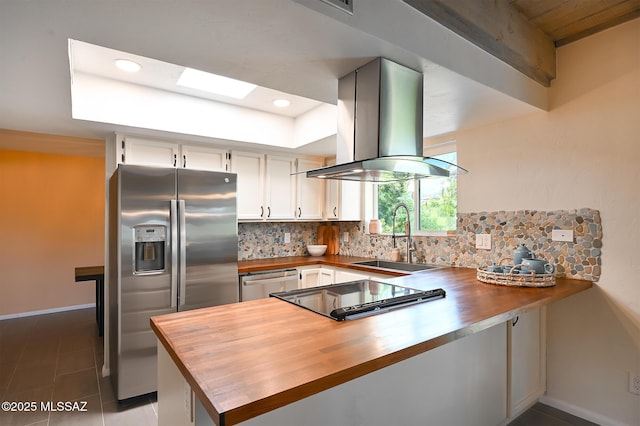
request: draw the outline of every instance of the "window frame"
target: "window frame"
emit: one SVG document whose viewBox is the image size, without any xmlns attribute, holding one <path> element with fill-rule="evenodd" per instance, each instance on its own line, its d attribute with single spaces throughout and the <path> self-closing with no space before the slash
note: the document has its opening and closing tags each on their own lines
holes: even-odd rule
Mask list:
<svg viewBox="0 0 640 426">
<path fill-rule="evenodd" d="M 411 234 L 414 236 L 448 236 L 456 234 L 458 228 L 451 230 L 425 230 L 417 229 L 416 225 L 420 224 L 420 183 L 422 179 L 413 178 L 414 190 L 412 195 L 413 207 L 413 213 L 411 219 L 412 225 Z M 432 145 L 427 151 L 429 153 L 424 155 L 437 156 L 457 152 L 456 141 L 448 141 L 436 145 Z M 365 193 L 369 193 L 371 198 L 371 209 L 366 216 L 372 219 L 379 219 L 378 214 L 379 209 L 378 198 L 378 184 L 370 184 L 371 190 L 365 190 Z M 390 233 L 386 233 L 380 232 L 381 235 L 393 235 Z M 456 200 L 458 192 L 456 190 Z"/>
</svg>

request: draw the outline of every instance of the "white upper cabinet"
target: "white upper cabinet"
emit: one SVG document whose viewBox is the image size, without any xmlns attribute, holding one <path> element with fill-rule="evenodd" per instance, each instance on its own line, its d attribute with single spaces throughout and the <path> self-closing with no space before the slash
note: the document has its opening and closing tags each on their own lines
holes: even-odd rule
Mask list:
<svg viewBox="0 0 640 426">
<path fill-rule="evenodd" d="M 322 179 L 306 178 L 305 171 L 323 167 L 323 159 L 311 157 L 298 158 L 286 155 L 231 150 L 219 147 L 140 138 L 113 133 L 106 141 L 106 162 L 108 170 L 114 170 L 120 163 L 160 167 L 185 168 L 189 169 L 228 172 L 237 173 L 237 203 L 238 219 L 242 221 L 308 221 L 323 220 L 325 213 L 325 183 Z M 353 214 L 342 215 L 352 220 Z M 355 195 L 344 193 L 347 199 Z M 336 212 L 345 210 L 336 207 Z"/>
<path fill-rule="evenodd" d="M 231 171 L 238 175 L 237 197 L 238 213 L 238 220 L 293 220 L 295 207 L 295 178 L 294 174 L 295 159 L 290 157 L 267 155 L 249 152 L 231 151 Z"/>
<path fill-rule="evenodd" d="M 117 137 L 118 153 L 117 159 L 118 163 L 153 166 L 164 167 L 177 167 L 180 150 L 180 145 L 176 143 L 142 139 L 133 137 Z"/>
<path fill-rule="evenodd" d="M 324 180 L 315 178 L 307 178 L 305 173 L 301 173 L 309 170 L 321 168 L 323 165 L 323 161 L 298 158 L 297 163 L 297 173 L 296 177 L 297 187 L 297 195 L 296 199 L 297 203 L 295 214 L 298 220 L 319 220 L 323 219 L 324 194 Z"/>
<path fill-rule="evenodd" d="M 291 220 L 295 218 L 295 197 L 296 193 L 295 186 L 295 159 L 290 157 L 266 155 L 266 192 L 265 202 L 267 211 L 266 220 Z"/>
<path fill-rule="evenodd" d="M 357 181 L 339 180 L 327 179 L 325 183 L 325 198 L 324 219 L 329 220 L 352 221 L 357 221 L 362 220 L 363 214 L 363 196 L 362 183 Z M 328 165 L 334 165 L 336 161 L 330 161 Z"/>
<path fill-rule="evenodd" d="M 361 182 L 351 181 L 327 180 L 325 184 L 326 186 L 325 219 L 331 220 L 354 221 L 358 221 L 362 219 L 362 186 Z"/>
<path fill-rule="evenodd" d="M 255 153 L 236 151 L 231 151 L 231 172 L 237 174 L 237 211 L 239 220 L 246 219 L 261 219 L 265 218 L 264 197 L 263 193 L 265 169 L 264 155 Z"/>
<path fill-rule="evenodd" d="M 117 162 L 120 163 L 150 166 L 184 168 L 197 170 L 228 171 L 228 151 L 219 148 L 196 145 L 190 145 L 124 136 L 117 136 Z"/>
<path fill-rule="evenodd" d="M 181 145 L 180 167 L 197 170 L 219 171 L 224 172 L 228 171 L 228 151 L 223 149 L 207 147 L 195 145 Z"/>
</svg>

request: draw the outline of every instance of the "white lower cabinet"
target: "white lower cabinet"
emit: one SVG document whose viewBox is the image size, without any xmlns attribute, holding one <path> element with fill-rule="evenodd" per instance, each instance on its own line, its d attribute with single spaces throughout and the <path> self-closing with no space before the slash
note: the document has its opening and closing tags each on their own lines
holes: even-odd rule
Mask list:
<svg viewBox="0 0 640 426">
<path fill-rule="evenodd" d="M 335 269 L 335 283 L 342 283 L 352 281 L 368 279 L 370 275 L 366 273 L 354 272 L 350 270 L 342 269 Z"/>
<path fill-rule="evenodd" d="M 508 418 L 513 419 L 530 407 L 546 391 L 546 308 L 544 307 L 518 315 L 517 320 L 510 321 L 507 325 L 508 356 L 509 374 L 509 393 Z"/>
<path fill-rule="evenodd" d="M 158 407 L 158 426 L 191 426 L 195 425 L 195 396 L 187 382 L 160 341 L 157 342 L 158 361 L 157 365 L 158 371 L 158 389 L 157 393 Z M 208 419 L 213 425 L 213 423 L 208 415 L 202 419 Z"/>
<path fill-rule="evenodd" d="M 379 281 L 395 277 L 389 275 L 377 273 L 363 272 L 356 272 L 353 270 L 336 268 L 334 269 L 335 279 L 334 283 L 340 283 L 352 281 L 363 280 L 367 279 Z"/>
<path fill-rule="evenodd" d="M 298 268 L 298 279 L 299 277 L 298 286 L 300 288 L 306 288 L 329 285 L 334 283 L 334 272 L 332 269 L 324 267 L 314 267 L 310 268 Z"/>
<path fill-rule="evenodd" d="M 334 284 L 369 279 L 382 280 L 394 277 L 385 274 L 371 273 L 343 268 L 338 268 L 322 265 L 324 266 L 302 267 L 298 268 L 298 288 L 306 288 Z"/>
<path fill-rule="evenodd" d="M 544 356 L 545 310 L 542 308 L 519 315 L 516 323 L 508 321 L 463 337 L 421 354 L 240 423 L 245 426 L 262 426 L 300 424 L 310 426 L 356 422 L 373 426 L 394 424 L 475 425 L 506 425 L 544 392 Z M 158 426 L 214 425 L 212 421 L 195 396 L 161 343 L 158 343 Z M 309 299 L 304 303 L 315 304 L 322 302 Z"/>
<path fill-rule="evenodd" d="M 493 327 L 467 336 L 403 361 L 371 373 L 240 423 L 244 426 L 269 426 L 294 425 L 317 426 L 353 424 L 375 426 L 398 425 L 430 425 L 449 426 L 472 425 L 504 425 L 507 395 L 506 322 Z"/>
<path fill-rule="evenodd" d="M 262 426 L 292 424 L 304 424 L 309 426 L 346 423 L 344 419 L 374 426 L 391 424 L 484 425 L 501 425 L 509 423 L 537 400 L 545 392 L 546 384 L 546 307 L 518 314 L 514 319 L 471 334 L 419 355 L 277 409 L 241 423 L 246 426 Z M 158 426 L 185 426 L 213 424 L 161 343 L 158 344 Z M 298 269 L 299 287 L 303 288 L 370 278 L 385 279 L 385 275 L 360 272 L 342 268 L 315 265 Z M 341 298 L 357 297 L 352 294 L 343 295 L 326 291 L 327 295 L 301 296 L 298 302 L 314 310 L 337 306 L 339 301 L 358 304 L 359 300 L 337 300 Z"/>
</svg>

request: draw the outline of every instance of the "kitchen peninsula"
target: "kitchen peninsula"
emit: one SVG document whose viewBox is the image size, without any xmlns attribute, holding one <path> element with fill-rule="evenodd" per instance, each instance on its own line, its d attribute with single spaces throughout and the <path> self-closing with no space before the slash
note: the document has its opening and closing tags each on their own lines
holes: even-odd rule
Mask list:
<svg viewBox="0 0 640 426">
<path fill-rule="evenodd" d="M 168 410 L 189 424 L 202 424 L 230 425 L 301 424 L 424 424 L 427 419 L 438 424 L 455 424 L 468 419 L 477 424 L 497 424 L 506 422 L 513 413 L 512 399 L 521 360 L 509 356 L 527 345 L 514 345 L 517 339 L 519 319 L 553 302 L 589 289 L 592 282 L 559 278 L 556 286 L 544 288 L 512 288 L 477 282 L 475 268 L 442 268 L 390 279 L 395 283 L 417 289 L 444 288 L 446 298 L 351 321 L 338 322 L 274 298 L 184 312 L 151 318 L 151 325 L 159 340 L 159 425 L 166 424 L 163 388 L 172 374 L 182 376 L 194 393 L 196 402 L 189 410 Z M 347 257 L 294 258 L 264 261 L 276 267 L 315 263 L 350 267 Z M 171 390 L 184 408 L 184 386 Z M 252 268 L 250 261 L 241 263 L 240 268 Z"/>
</svg>

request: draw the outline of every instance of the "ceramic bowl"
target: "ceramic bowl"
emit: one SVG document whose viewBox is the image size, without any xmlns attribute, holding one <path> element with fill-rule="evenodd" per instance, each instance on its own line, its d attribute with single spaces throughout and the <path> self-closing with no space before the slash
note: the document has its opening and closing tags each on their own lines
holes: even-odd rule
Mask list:
<svg viewBox="0 0 640 426">
<path fill-rule="evenodd" d="M 322 256 L 325 252 L 327 248 L 327 245 L 307 245 L 307 249 L 310 255 L 313 256 Z"/>
</svg>

